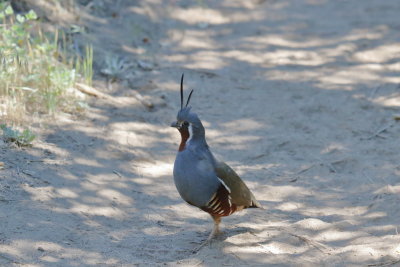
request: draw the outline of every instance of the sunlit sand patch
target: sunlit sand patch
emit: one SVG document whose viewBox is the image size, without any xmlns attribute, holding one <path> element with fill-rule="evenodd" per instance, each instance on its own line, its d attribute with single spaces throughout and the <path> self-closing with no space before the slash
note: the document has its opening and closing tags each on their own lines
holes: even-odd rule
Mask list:
<svg viewBox="0 0 400 267">
<path fill-rule="evenodd" d="M 400 95 L 394 95 L 390 96 L 386 96 L 378 97 L 373 100 L 374 103 L 387 107 L 391 107 L 396 108 L 400 107 Z M 400 79 L 399 80 L 400 82 Z"/>
<path fill-rule="evenodd" d="M 74 157 L 73 160 L 76 164 L 89 166 L 94 167 L 101 167 L 101 163 L 100 165 L 96 160 L 86 157 Z"/>
<path fill-rule="evenodd" d="M 217 70 L 226 67 L 227 62 L 221 57 L 220 56 L 218 52 L 205 50 L 206 51 L 202 50 L 194 54 L 193 52 L 190 56 L 191 60 L 184 63 L 181 64 L 183 64 L 188 68 L 198 69 Z"/>
<path fill-rule="evenodd" d="M 132 203 L 132 199 L 118 191 L 111 189 L 102 189 L 97 192 L 98 195 L 107 199 L 111 201 L 115 201 L 121 204 L 127 205 L 131 205 Z"/>
<path fill-rule="evenodd" d="M 303 214 L 309 216 L 328 216 L 332 215 L 347 216 L 352 216 L 361 215 L 365 214 L 368 210 L 368 206 L 354 206 L 337 208 L 325 206 L 326 207 L 320 208 L 322 207 L 309 207 L 303 210 Z"/>
<path fill-rule="evenodd" d="M 382 187 L 374 192 L 374 194 L 398 194 L 400 197 L 400 185 L 386 185 Z"/>
<path fill-rule="evenodd" d="M 74 261 L 79 260 L 80 264 L 85 264 L 96 265 L 100 262 L 114 264 L 119 261 L 112 257 L 104 258 L 101 253 L 89 251 L 82 248 L 73 248 L 52 242 L 39 241 L 35 241 L 27 239 L 16 239 L 10 244 L 0 244 L 0 252 L 7 256 L 8 258 L 13 259 L 17 262 L 26 262 L 33 261 L 34 255 L 37 255 L 38 250 L 43 252 L 41 258 L 43 261 L 51 263 L 56 263 L 60 264 L 60 261 L 64 261 L 65 259 L 72 260 L 68 265 L 75 265 Z M 22 265 L 37 266 L 43 266 L 43 264 L 38 264 L 30 263 Z"/>
<path fill-rule="evenodd" d="M 301 203 L 291 202 L 286 202 L 279 205 L 275 206 L 276 209 L 279 209 L 285 211 L 294 211 L 298 210 L 304 206 L 305 205 Z"/>
<path fill-rule="evenodd" d="M 55 189 L 55 194 L 59 195 L 58 196 L 58 197 L 67 198 L 77 198 L 80 196 L 77 193 L 68 188 L 58 188 L 60 189 Z"/>
<path fill-rule="evenodd" d="M 354 231 L 356 232 L 346 231 L 339 231 L 335 229 L 328 229 L 318 234 L 314 237 L 316 240 L 320 240 L 326 242 L 339 241 L 344 240 L 348 240 L 359 237 L 360 236 L 365 235 L 365 233 Z"/>
<path fill-rule="evenodd" d="M 79 204 L 78 203 L 69 209 L 70 212 L 78 213 L 84 213 L 90 215 L 103 216 L 113 218 L 121 218 L 125 215 L 123 211 L 117 208 L 108 206 L 101 206 L 97 205 L 95 206 L 91 205 Z"/>
<path fill-rule="evenodd" d="M 255 130 L 266 127 L 265 126 L 265 125 L 253 119 L 247 118 L 242 118 L 244 119 L 239 119 L 232 121 L 224 123 L 222 125 L 226 130 L 230 131 L 234 131 L 238 132 L 242 131 Z"/>
<path fill-rule="evenodd" d="M 354 59 L 360 62 L 367 62 L 384 63 L 397 57 L 395 56 L 400 54 L 400 43 L 395 43 L 393 44 L 382 45 L 372 49 L 361 51 L 354 54 Z"/>
<path fill-rule="evenodd" d="M 220 12 L 220 11 L 213 9 L 201 7 L 193 7 L 185 9 L 176 9 L 174 13 L 170 14 L 172 18 L 183 21 L 187 24 L 191 24 L 194 25 L 203 22 L 207 22 L 207 23 L 216 25 L 221 24 L 227 23 L 231 20 Z"/>
<path fill-rule="evenodd" d="M 319 219 L 313 218 L 306 218 L 308 219 L 304 219 L 295 223 L 295 225 L 297 225 L 305 229 L 314 230 L 322 230 L 332 226 L 332 224 L 325 222 Z"/>
<path fill-rule="evenodd" d="M 339 143 L 333 143 L 326 146 L 326 147 L 322 149 L 321 153 L 326 154 L 334 152 L 339 151 L 347 150 L 347 148 L 343 145 Z"/>
<path fill-rule="evenodd" d="M 159 162 L 153 163 L 142 163 L 137 166 L 137 171 L 142 175 L 148 177 L 159 177 L 172 174 L 173 167 L 172 163 L 168 163 L 157 161 Z"/>
</svg>

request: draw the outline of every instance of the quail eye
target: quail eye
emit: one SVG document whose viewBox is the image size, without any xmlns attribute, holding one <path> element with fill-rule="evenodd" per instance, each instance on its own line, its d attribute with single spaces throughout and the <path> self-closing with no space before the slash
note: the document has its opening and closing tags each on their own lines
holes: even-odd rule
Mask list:
<svg viewBox="0 0 400 267">
<path fill-rule="evenodd" d="M 183 126 L 188 127 L 189 125 L 189 124 L 186 120 L 184 123 L 183 121 Z"/>
</svg>

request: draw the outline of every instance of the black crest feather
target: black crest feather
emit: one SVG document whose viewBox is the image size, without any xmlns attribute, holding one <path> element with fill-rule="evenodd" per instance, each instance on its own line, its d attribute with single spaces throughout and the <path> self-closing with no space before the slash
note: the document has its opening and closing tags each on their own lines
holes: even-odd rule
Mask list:
<svg viewBox="0 0 400 267">
<path fill-rule="evenodd" d="M 184 74 L 182 73 L 180 86 L 180 90 L 181 104 L 181 109 L 183 109 L 183 86 Z M 192 89 L 188 97 L 185 107 L 187 107 L 190 101 L 193 91 Z"/>
<path fill-rule="evenodd" d="M 181 110 L 183 107 L 183 84 L 184 74 L 182 73 L 180 86 L 180 90 L 181 104 Z"/>
<path fill-rule="evenodd" d="M 188 97 L 187 102 L 185 107 L 187 107 L 190 101 L 193 91 L 193 89 L 192 89 Z"/>
</svg>

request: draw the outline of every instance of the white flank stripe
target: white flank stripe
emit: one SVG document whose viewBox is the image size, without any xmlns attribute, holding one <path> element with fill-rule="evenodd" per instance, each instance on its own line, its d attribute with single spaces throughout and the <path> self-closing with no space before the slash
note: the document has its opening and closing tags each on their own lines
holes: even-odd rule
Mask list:
<svg viewBox="0 0 400 267">
<path fill-rule="evenodd" d="M 214 206 L 217 202 L 218 204 L 218 198 L 215 198 L 210 204 L 209 206 Z"/>
<path fill-rule="evenodd" d="M 214 202 L 216 197 L 216 193 L 215 192 L 209 201 L 209 202 L 205 205 L 210 206 L 212 202 Z"/>
<path fill-rule="evenodd" d="M 229 193 L 231 193 L 231 192 L 230 188 L 226 185 L 224 181 L 218 177 L 217 177 L 220 182 L 222 183 Z"/>
<path fill-rule="evenodd" d="M 212 209 L 216 209 L 221 206 L 221 203 L 219 202 L 215 203 L 218 204 L 214 206 L 216 207 L 212 207 Z"/>
</svg>

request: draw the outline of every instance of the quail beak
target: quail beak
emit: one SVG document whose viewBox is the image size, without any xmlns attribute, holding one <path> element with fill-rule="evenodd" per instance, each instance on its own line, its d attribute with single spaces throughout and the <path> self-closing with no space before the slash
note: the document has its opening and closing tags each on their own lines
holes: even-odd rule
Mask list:
<svg viewBox="0 0 400 267">
<path fill-rule="evenodd" d="M 169 126 L 179 129 L 181 128 L 181 124 L 177 121 L 175 122 L 174 122 Z"/>
</svg>

